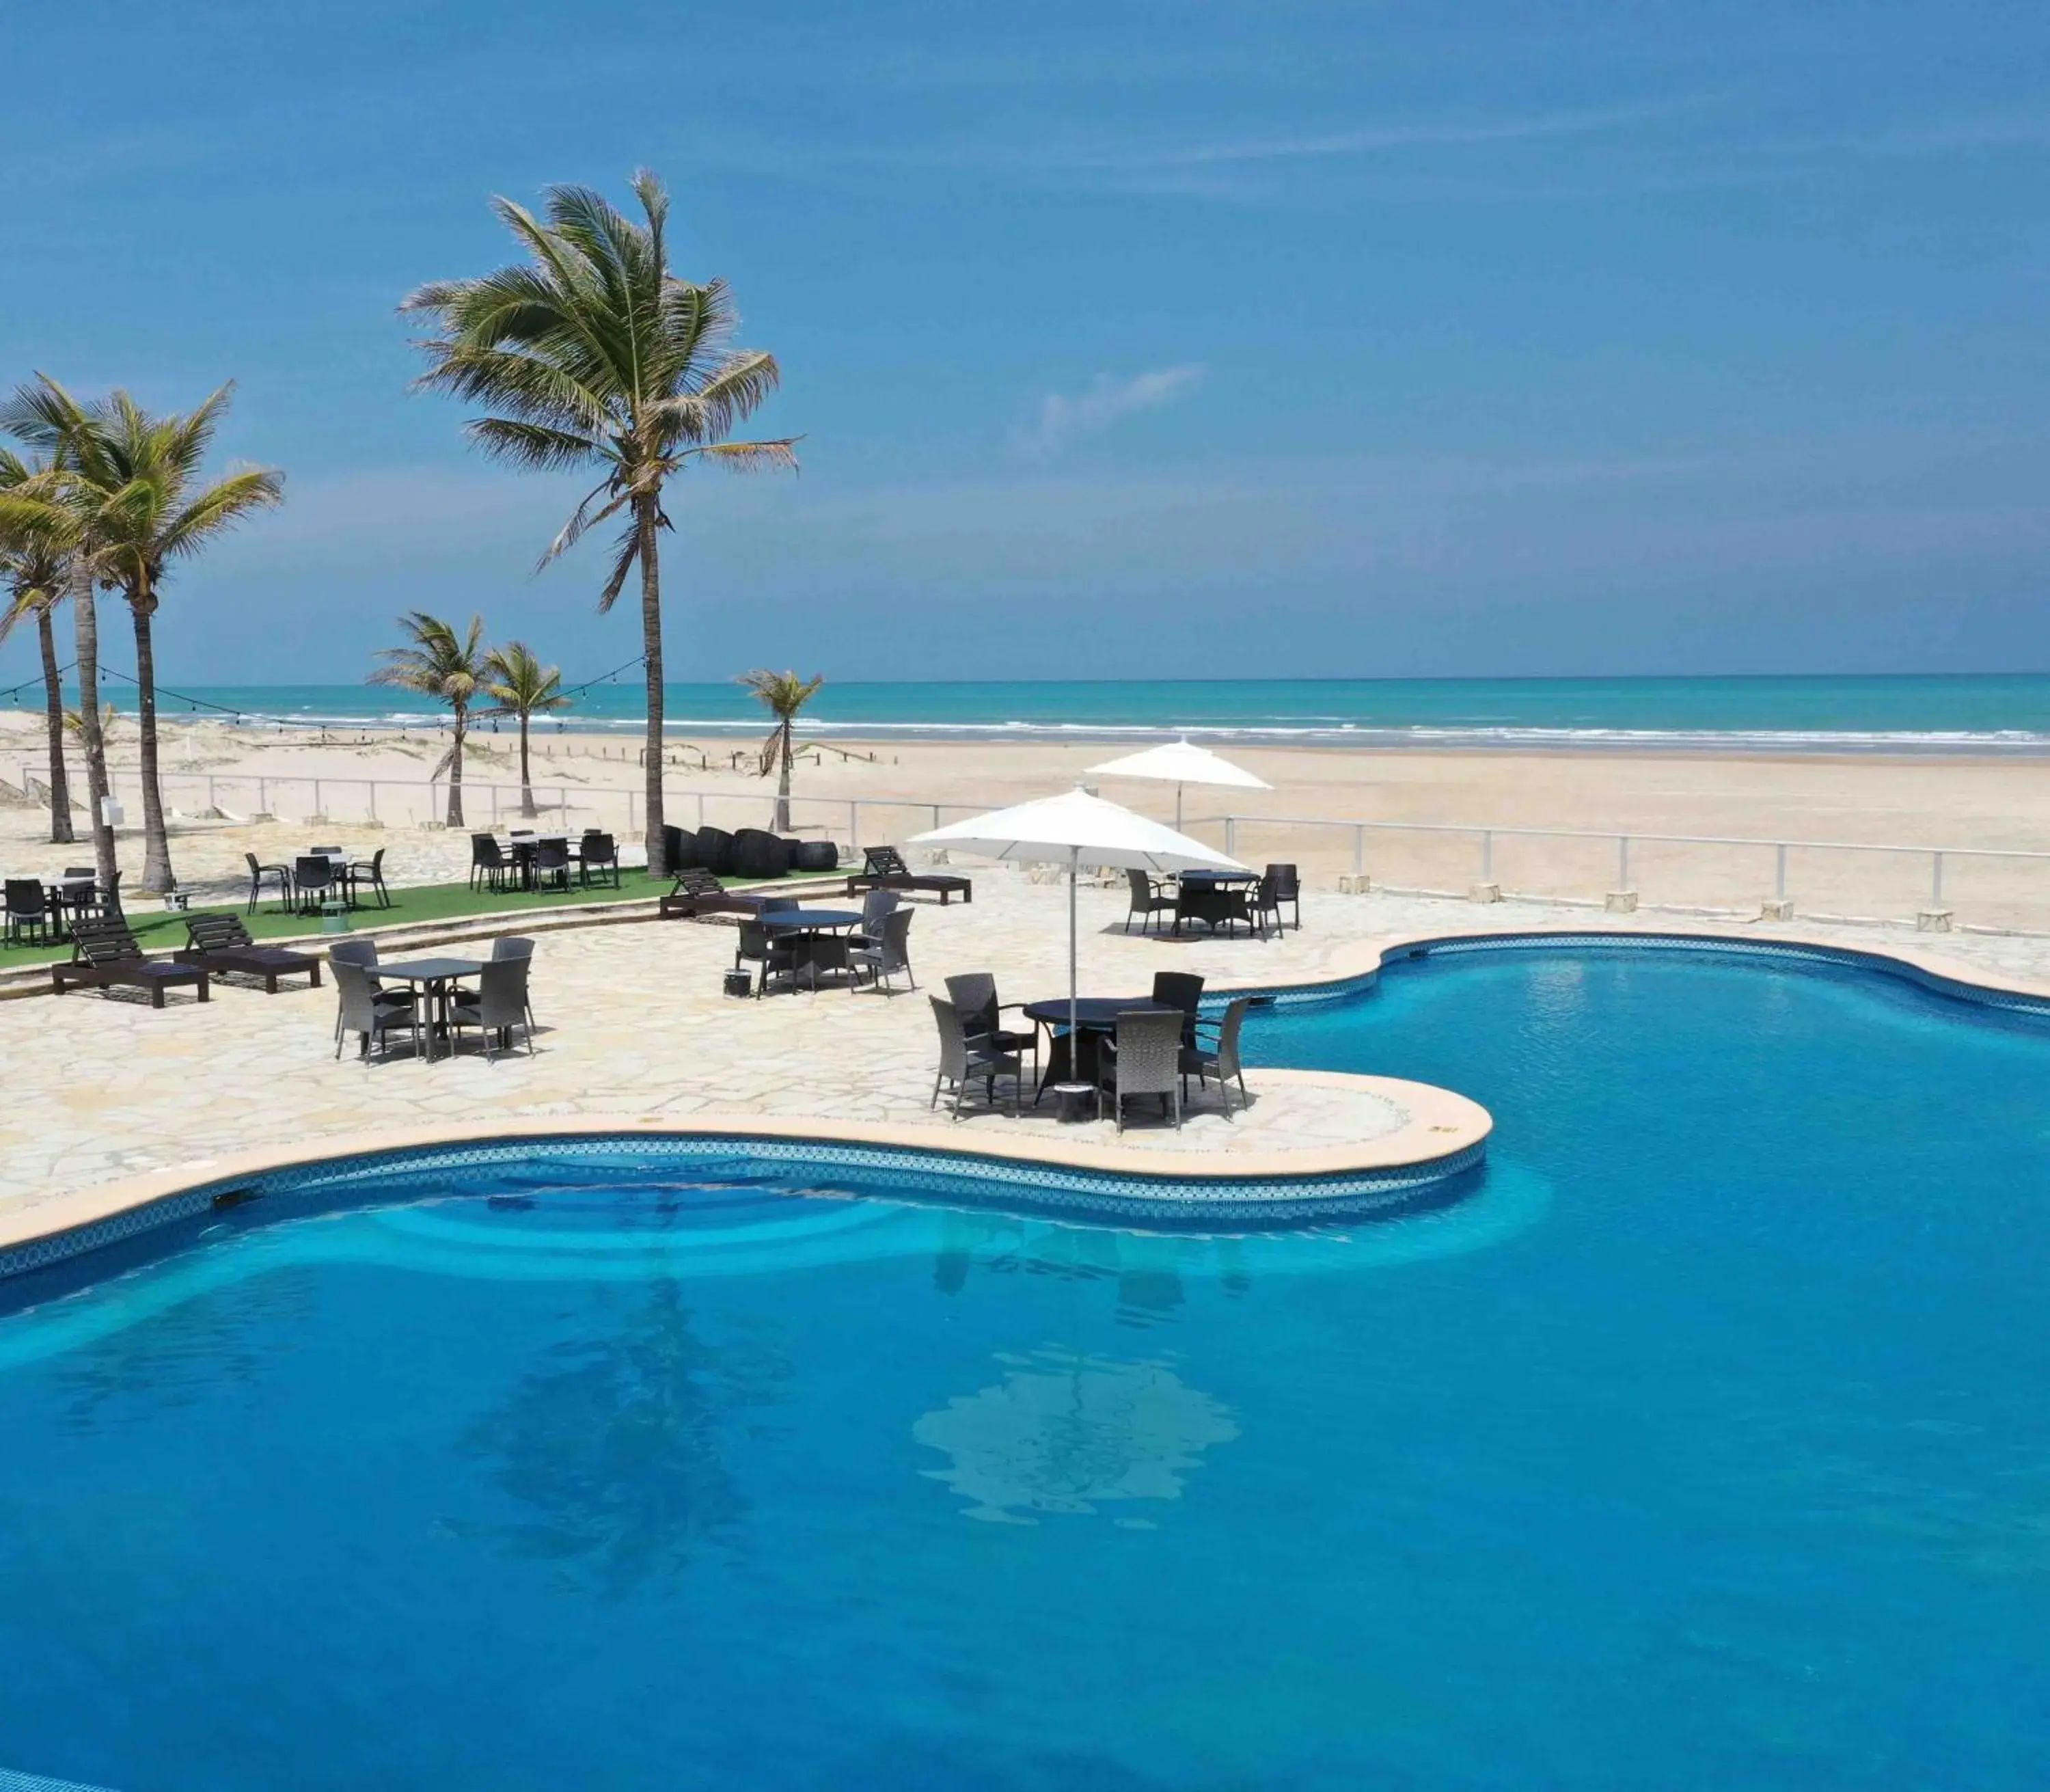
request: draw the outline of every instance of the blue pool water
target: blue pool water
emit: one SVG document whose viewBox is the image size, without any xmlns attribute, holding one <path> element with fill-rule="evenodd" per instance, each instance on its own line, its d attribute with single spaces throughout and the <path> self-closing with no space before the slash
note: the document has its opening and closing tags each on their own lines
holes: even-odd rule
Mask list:
<svg viewBox="0 0 2050 1792">
<path fill-rule="evenodd" d="M 1261 1016 L 1249 1034 L 1260 1060 L 1416 1076 L 1471 1092 L 1498 1117 L 1490 1169 L 1456 1203 L 1342 1234 L 1163 1238 L 858 1199 L 738 1160 L 696 1188 L 611 1169 L 419 1173 L 399 1204 L 215 1233 L 121 1279 L 0 1318 L 0 1766 L 134 1792 L 255 1792 L 255 1788 L 1283 1789 L 2036 1787 L 2050 1722 L 2049 1033 L 1862 974 L 1676 955 L 1534 951 L 1401 965 L 1358 999 Z"/>
</svg>

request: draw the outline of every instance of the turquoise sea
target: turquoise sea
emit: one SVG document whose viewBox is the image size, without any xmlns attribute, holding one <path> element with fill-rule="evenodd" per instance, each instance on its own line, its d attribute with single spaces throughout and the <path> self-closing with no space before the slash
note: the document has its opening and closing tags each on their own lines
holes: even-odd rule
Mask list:
<svg viewBox="0 0 2050 1792">
<path fill-rule="evenodd" d="M 916 738 L 1152 738 L 1179 734 L 1239 744 L 1586 749 L 2050 753 L 2050 674 L 1890 677 L 829 683 L 813 701 L 805 724 L 814 734 Z M 283 722 L 392 728 L 435 714 L 429 703 L 358 685 L 178 685 L 169 688 L 259 725 Z M 758 731 L 760 710 L 737 685 L 672 684 L 668 686 L 667 720 L 676 733 Z M 645 725 L 642 690 L 632 672 L 583 689 L 563 726 L 633 732 Z M 133 689 L 111 681 L 107 694 L 123 708 L 132 705 Z M 39 692 L 25 686 L 10 697 L 15 705 L 37 705 Z"/>
</svg>

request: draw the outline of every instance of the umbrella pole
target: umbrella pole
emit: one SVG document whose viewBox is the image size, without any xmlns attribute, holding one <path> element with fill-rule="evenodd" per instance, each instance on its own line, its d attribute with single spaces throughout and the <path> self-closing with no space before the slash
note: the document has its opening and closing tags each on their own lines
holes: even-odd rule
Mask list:
<svg viewBox="0 0 2050 1792">
<path fill-rule="evenodd" d="M 1070 884 L 1070 1028 L 1069 1037 L 1070 1062 L 1069 1072 L 1070 1081 L 1078 1080 L 1078 891 L 1079 863 L 1079 846 L 1070 847 L 1071 857 Z"/>
</svg>

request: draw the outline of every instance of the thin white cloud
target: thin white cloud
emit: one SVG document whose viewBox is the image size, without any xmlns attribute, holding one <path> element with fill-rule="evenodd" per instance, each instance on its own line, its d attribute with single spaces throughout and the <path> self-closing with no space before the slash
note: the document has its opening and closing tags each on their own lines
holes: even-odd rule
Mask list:
<svg viewBox="0 0 2050 1792">
<path fill-rule="evenodd" d="M 1182 364 L 1120 378 L 1100 374 L 1089 390 L 1074 396 L 1052 392 L 1042 397 L 1035 424 L 1019 437 L 1019 451 L 1028 459 L 1040 461 L 1052 459 L 1076 440 L 1102 433 L 1124 417 L 1173 403 L 1194 389 L 1204 376 L 1205 369 L 1198 364 Z"/>
</svg>

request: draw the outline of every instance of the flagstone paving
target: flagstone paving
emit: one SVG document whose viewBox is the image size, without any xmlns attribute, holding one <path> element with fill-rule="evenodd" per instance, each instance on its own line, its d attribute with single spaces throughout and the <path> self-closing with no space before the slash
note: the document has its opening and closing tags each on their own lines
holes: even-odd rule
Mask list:
<svg viewBox="0 0 2050 1792">
<path fill-rule="evenodd" d="M 930 1125 L 937 1140 L 1022 1132 L 1112 1142 L 1109 1123 L 1060 1129 L 1048 1109 L 1020 1119 L 984 1112 L 957 1122 L 929 1106 L 937 1048 L 925 994 L 824 991 L 737 1001 L 719 993 L 736 938 L 730 926 L 654 922 L 543 933 L 532 970 L 532 999 L 542 1025 L 535 1053 L 361 1063 L 353 1047 L 334 1056 L 333 989 L 279 992 L 220 984 L 205 1006 L 174 996 L 165 1011 L 93 992 L 0 1003 L 0 1052 L 8 1096 L 0 1123 L 0 1211 L 17 1211 L 92 1185 L 249 1147 L 515 1115 L 579 1119 L 767 1115 Z M 1437 931 L 1563 926 L 1768 936 L 1789 931 L 1859 947 L 1925 947 L 2002 981 L 2050 982 L 2050 941 L 2005 937 L 1919 936 L 1908 930 L 1697 923 L 1649 912 L 1617 917 L 1555 904 L 1309 895 L 1302 929 L 1272 939 L 1167 940 L 1122 934 L 1123 889 L 1082 889 L 1082 988 L 1087 994 L 1143 993 L 1156 969 L 1193 970 L 1212 980 L 1289 983 L 1357 962 L 1369 941 Z M 1012 870 L 980 871 L 972 905 L 919 904 L 910 941 L 922 992 L 957 971 L 993 970 L 1007 1001 L 1053 998 L 1066 991 L 1066 893 Z M 1138 1163 L 1161 1150 L 1237 1155 L 1329 1147 L 1385 1135 L 1408 1118 L 1395 1103 L 1354 1089 L 1262 1082 L 1252 1071 L 1253 1106 L 1230 1122 L 1203 1099 L 1180 1132 L 1156 1124 L 1130 1126 L 1120 1142 Z"/>
</svg>

